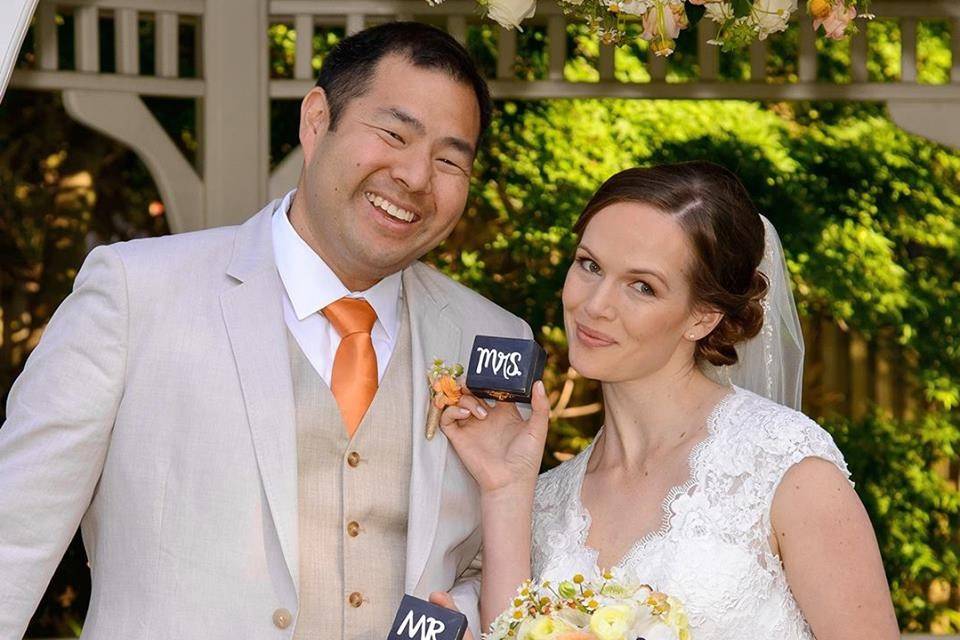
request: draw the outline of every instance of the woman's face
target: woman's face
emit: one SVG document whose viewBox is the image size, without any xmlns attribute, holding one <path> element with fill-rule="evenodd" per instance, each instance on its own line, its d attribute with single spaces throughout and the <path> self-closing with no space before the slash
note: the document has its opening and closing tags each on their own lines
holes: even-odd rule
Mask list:
<svg viewBox="0 0 960 640">
<path fill-rule="evenodd" d="M 688 269 L 692 261 L 691 249 L 684 232 L 672 217 L 646 204 L 625 202 L 610 205 L 597 213 L 587 225 L 566 278 L 562 297 L 571 366 L 588 378 L 609 382 L 642 379 L 665 369 L 682 370 L 693 364 L 695 341 L 708 334 L 716 323 L 711 321 L 716 314 L 702 314 L 692 308 Z"/>
</svg>

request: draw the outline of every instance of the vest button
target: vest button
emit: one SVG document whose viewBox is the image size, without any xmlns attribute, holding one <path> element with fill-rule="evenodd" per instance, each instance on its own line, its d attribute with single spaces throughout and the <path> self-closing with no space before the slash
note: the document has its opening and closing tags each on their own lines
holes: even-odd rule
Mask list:
<svg viewBox="0 0 960 640">
<path fill-rule="evenodd" d="M 272 618 L 274 625 L 280 629 L 285 629 L 292 623 L 292 616 L 289 610 L 283 608 L 279 608 L 274 611 Z"/>
<path fill-rule="evenodd" d="M 363 595 L 359 592 L 354 592 L 349 595 L 348 600 L 350 605 L 355 608 L 359 608 L 363 602 Z"/>
<path fill-rule="evenodd" d="M 355 451 L 353 451 L 348 454 L 347 458 L 347 462 L 349 466 L 355 468 L 359 465 L 360 461 L 360 455 Z"/>
<path fill-rule="evenodd" d="M 360 525 L 356 521 L 352 521 L 347 524 L 347 532 L 350 537 L 357 537 L 360 532 Z"/>
</svg>

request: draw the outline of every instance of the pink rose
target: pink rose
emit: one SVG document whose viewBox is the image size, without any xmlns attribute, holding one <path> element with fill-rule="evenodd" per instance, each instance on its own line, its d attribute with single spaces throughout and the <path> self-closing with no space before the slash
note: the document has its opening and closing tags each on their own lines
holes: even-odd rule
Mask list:
<svg viewBox="0 0 960 640">
<path fill-rule="evenodd" d="M 642 37 L 650 42 L 656 38 L 669 39 L 673 39 L 678 36 L 681 26 L 678 22 L 677 15 L 670 4 L 665 8 L 663 4 L 655 4 L 643 17 L 643 25 L 644 29 Z M 681 4 L 680 11 L 684 10 Z"/>
<path fill-rule="evenodd" d="M 837 0 L 832 6 L 829 14 L 824 18 L 815 18 L 813 22 L 814 29 L 816 30 L 823 26 L 826 37 L 833 39 L 838 40 L 844 37 L 846 28 L 849 24 L 857 15 L 856 8 L 852 6 L 847 7 L 842 0 Z"/>
</svg>

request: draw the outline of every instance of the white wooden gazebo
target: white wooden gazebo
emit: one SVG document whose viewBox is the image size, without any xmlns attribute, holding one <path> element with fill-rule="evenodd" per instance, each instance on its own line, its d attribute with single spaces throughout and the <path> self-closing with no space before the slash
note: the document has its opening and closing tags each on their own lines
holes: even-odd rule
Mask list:
<svg viewBox="0 0 960 640">
<path fill-rule="evenodd" d="M 270 172 L 268 167 L 270 99 L 299 99 L 314 85 L 313 34 L 316 28 L 341 27 L 349 34 L 377 21 L 414 18 L 443 26 L 457 38 L 465 41 L 468 26 L 480 20 L 473 0 L 448 0 L 436 8 L 421 0 L 40 0 L 33 18 L 37 68 L 14 70 L 10 87 L 62 92 L 65 107 L 72 118 L 128 145 L 144 160 L 159 188 L 172 232 L 236 223 L 296 183 L 302 155 L 295 150 Z M 902 69 L 898 82 L 870 83 L 867 72 L 868 43 L 865 29 L 852 38 L 850 84 L 817 83 L 815 35 L 807 19 L 800 25 L 797 82 L 769 84 L 765 77 L 767 42 L 755 42 L 750 52 L 752 74 L 749 81 L 720 81 L 718 75 L 720 51 L 708 43 L 716 28 L 706 20 L 697 27 L 699 78 L 693 82 L 667 83 L 667 61 L 656 57 L 649 63 L 650 82 L 635 83 L 616 81 L 614 48 L 601 45 L 598 67 L 599 82 L 571 82 L 564 79 L 566 18 L 554 3 L 543 0 L 532 23 L 546 29 L 549 65 L 548 79 L 533 81 L 514 80 L 512 68 L 516 53 L 516 32 L 498 29 L 497 75 L 490 79 L 493 97 L 522 99 L 590 97 L 778 100 L 862 100 L 886 102 L 893 118 L 905 129 L 960 149 L 960 0 L 876 0 L 871 7 L 878 16 L 899 20 L 902 37 Z M 141 95 L 197 99 L 201 172 L 187 161 L 142 102 Z M 948 19 L 952 25 L 952 71 L 950 84 L 928 85 L 917 83 L 917 24 L 922 19 Z M 290 23 L 298 34 L 311 34 L 297 39 L 294 78 L 271 80 L 268 69 L 267 34 L 270 23 Z M 182 77 L 179 67 L 179 26 L 185 22 L 196 26 L 199 77 Z M 73 13 L 75 70 L 58 69 L 58 12 Z M 155 74 L 140 74 L 138 24 L 144 20 L 155 20 Z M 98 33 L 101 23 L 111 20 L 115 36 L 115 72 L 103 72 Z"/>
</svg>

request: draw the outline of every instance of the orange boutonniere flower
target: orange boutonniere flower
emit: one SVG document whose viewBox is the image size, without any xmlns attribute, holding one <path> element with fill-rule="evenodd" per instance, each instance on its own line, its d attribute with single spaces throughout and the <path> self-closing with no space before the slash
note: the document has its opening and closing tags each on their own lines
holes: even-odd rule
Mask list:
<svg viewBox="0 0 960 640">
<path fill-rule="evenodd" d="M 442 359 L 435 359 L 427 373 L 428 380 L 430 384 L 431 396 L 425 436 L 429 441 L 433 438 L 439 425 L 441 412 L 445 407 L 457 404 L 462 396 L 462 386 L 457 380 L 464 372 L 463 366 L 458 363 L 448 367 Z"/>
<path fill-rule="evenodd" d="M 441 409 L 447 406 L 457 405 L 462 395 L 462 387 L 452 375 L 443 375 L 434 381 L 432 387 L 434 392 L 433 399 L 434 405 Z"/>
</svg>

